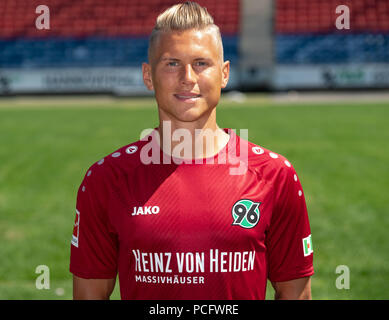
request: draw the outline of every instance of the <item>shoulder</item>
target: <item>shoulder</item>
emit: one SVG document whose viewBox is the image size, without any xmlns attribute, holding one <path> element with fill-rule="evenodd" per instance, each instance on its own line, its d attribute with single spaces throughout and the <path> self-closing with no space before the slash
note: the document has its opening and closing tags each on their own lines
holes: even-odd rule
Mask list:
<svg viewBox="0 0 389 320">
<path fill-rule="evenodd" d="M 122 173 L 127 174 L 131 171 L 137 168 L 141 163 L 140 151 L 147 141 L 139 140 L 138 141 L 130 143 L 119 148 L 113 151 L 107 155 L 101 158 L 88 167 L 84 179 L 88 178 L 88 180 L 96 182 L 100 182 L 110 180 L 114 180 L 118 178 Z"/>
<path fill-rule="evenodd" d="M 285 179 L 288 176 L 293 176 L 295 172 L 292 164 L 287 157 L 281 154 L 271 150 L 262 146 L 249 141 L 241 139 L 241 143 L 246 144 L 247 152 L 248 166 L 249 170 L 255 171 L 265 180 L 274 182 Z"/>
</svg>

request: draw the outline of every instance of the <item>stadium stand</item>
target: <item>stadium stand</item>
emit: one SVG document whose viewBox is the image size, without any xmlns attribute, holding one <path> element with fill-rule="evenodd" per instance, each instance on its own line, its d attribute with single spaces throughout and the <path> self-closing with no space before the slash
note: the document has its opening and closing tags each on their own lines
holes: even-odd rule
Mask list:
<svg viewBox="0 0 389 320">
<path fill-rule="evenodd" d="M 138 0 L 79 0 L 75 1 L 61 0 L 48 0 L 44 2 L 50 9 L 50 30 L 38 30 L 35 26 L 35 19 L 39 16 L 35 12 L 35 8 L 42 3 L 35 0 L 0 0 L 0 68 L 34 68 L 73 67 L 104 67 L 133 66 L 138 65 L 146 59 L 148 40 L 148 36 L 154 25 L 156 16 L 164 9 L 178 1 L 164 0 L 150 0 L 146 1 Z M 199 3 L 207 8 L 214 17 L 221 30 L 224 42 L 225 58 L 235 62 L 238 58 L 239 18 L 240 0 L 225 0 L 221 6 L 218 0 L 200 0 Z"/>
<path fill-rule="evenodd" d="M 315 64 L 338 63 L 389 63 L 389 2 L 385 0 L 345 0 L 340 4 L 347 5 L 350 9 L 350 29 L 337 30 L 335 23 L 337 17 L 336 8 L 340 3 L 336 0 L 276 0 L 275 36 L 276 62 L 282 64 Z"/>
</svg>

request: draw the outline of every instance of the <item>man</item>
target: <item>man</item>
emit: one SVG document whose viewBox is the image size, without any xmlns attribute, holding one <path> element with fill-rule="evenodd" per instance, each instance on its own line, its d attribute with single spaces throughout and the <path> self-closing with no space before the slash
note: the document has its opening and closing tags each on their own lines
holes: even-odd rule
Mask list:
<svg viewBox="0 0 389 320">
<path fill-rule="evenodd" d="M 301 186 L 293 167 L 284 157 L 242 139 L 230 130 L 219 128 L 216 122 L 216 106 L 219 102 L 221 89 L 226 87 L 229 75 L 229 61 L 224 62 L 222 43 L 219 30 L 206 10 L 192 1 L 171 7 L 159 16 L 151 36 L 149 46 L 149 63 L 142 64 L 144 82 L 148 89 L 154 90 L 160 119 L 159 126 L 142 140 L 123 147 L 94 164 L 87 172 L 78 192 L 75 224 L 71 248 L 70 270 L 74 276 L 74 299 L 109 299 L 119 273 L 121 299 L 265 299 L 267 278 L 273 283 L 276 299 L 311 299 L 310 277 L 313 273 L 311 236 L 306 206 Z M 211 140 L 206 134 L 211 132 Z"/>
</svg>

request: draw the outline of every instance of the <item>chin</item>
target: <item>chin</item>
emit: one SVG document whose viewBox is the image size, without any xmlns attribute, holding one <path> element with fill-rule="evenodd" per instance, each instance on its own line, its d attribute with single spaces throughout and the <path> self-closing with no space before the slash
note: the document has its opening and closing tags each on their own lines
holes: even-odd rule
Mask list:
<svg viewBox="0 0 389 320">
<path fill-rule="evenodd" d="M 177 100 L 170 101 L 167 103 L 161 103 L 157 100 L 158 105 L 160 110 L 160 113 L 164 114 L 163 118 L 169 119 L 174 121 L 174 119 L 183 122 L 192 122 L 209 117 L 212 112 L 216 106 L 216 104 L 210 104 L 205 101 L 198 101 L 195 103 L 189 103 L 177 102 Z M 211 108 L 210 105 L 215 105 Z"/>
<path fill-rule="evenodd" d="M 195 105 L 189 108 L 184 108 L 177 110 L 176 110 L 175 114 L 176 118 L 180 120 L 180 121 L 189 122 L 197 121 L 198 120 L 209 116 L 214 108 L 209 108 L 208 106 L 204 105 L 199 105 L 197 106 Z"/>
<path fill-rule="evenodd" d="M 180 121 L 185 122 L 193 122 L 198 120 L 205 116 L 208 113 L 204 112 L 199 112 L 196 110 L 189 110 L 189 111 L 182 113 L 175 114 L 175 118 Z"/>
<path fill-rule="evenodd" d="M 161 110 L 165 116 L 163 117 L 165 118 L 173 120 L 175 119 L 179 121 L 186 122 L 190 122 L 195 121 L 205 116 L 209 112 L 207 106 L 200 104 L 184 104 L 177 103 L 169 105 L 171 107 L 164 107 L 160 108 L 160 112 Z"/>
</svg>

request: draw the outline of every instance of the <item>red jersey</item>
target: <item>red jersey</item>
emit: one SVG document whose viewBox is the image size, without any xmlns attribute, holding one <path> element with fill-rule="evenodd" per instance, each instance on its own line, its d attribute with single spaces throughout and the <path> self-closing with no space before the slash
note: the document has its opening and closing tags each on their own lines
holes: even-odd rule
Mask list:
<svg viewBox="0 0 389 320">
<path fill-rule="evenodd" d="M 115 278 L 118 272 L 122 299 L 186 299 L 227 300 L 265 299 L 267 278 L 274 282 L 285 281 L 313 275 L 313 255 L 310 226 L 302 187 L 294 169 L 287 159 L 280 155 L 242 139 L 231 130 L 226 130 L 230 135 L 230 141 L 218 154 L 202 164 L 193 161 L 177 164 L 175 159 L 166 164 L 166 156 L 158 146 L 160 163 L 144 163 L 144 151 L 154 144 L 149 141 L 139 141 L 121 148 L 92 165 L 88 170 L 77 193 L 76 218 L 71 247 L 70 271 L 81 278 Z M 231 174 L 231 169 L 243 164 L 245 169 L 242 174 Z"/>
</svg>

